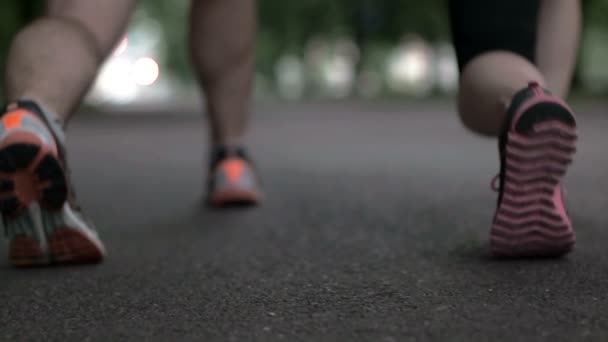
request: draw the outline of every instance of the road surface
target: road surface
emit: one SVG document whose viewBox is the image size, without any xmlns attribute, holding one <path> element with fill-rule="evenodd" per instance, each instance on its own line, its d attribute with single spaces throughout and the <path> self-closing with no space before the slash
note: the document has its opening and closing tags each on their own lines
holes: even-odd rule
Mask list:
<svg viewBox="0 0 608 342">
<path fill-rule="evenodd" d="M 568 201 L 579 240 L 574 254 L 559 260 L 492 261 L 487 254 L 487 236 L 496 200 L 489 183 L 499 168 L 495 141 L 466 133 L 449 105 L 397 104 L 318 103 L 261 105 L 257 109 L 250 138 L 268 198 L 259 209 L 207 210 L 202 204 L 205 125 L 198 115 L 81 115 L 70 127 L 69 146 L 77 193 L 89 216 L 94 218 L 110 252 L 106 262 L 97 266 L 17 270 L 0 258 L 0 341 L 61 341 L 182 340 L 213 341 L 517 341 L 606 341 L 608 337 L 608 176 L 608 113 L 606 104 L 580 104 L 580 152 L 567 177 Z M 0 255 L 7 254 L 3 244 Z"/>
</svg>

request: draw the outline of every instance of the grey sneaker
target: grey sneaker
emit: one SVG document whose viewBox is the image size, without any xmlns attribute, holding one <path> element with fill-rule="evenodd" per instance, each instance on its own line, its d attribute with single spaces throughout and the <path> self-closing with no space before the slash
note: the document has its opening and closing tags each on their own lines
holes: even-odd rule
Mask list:
<svg viewBox="0 0 608 342">
<path fill-rule="evenodd" d="M 10 106 L 0 117 L 0 209 L 9 243 L 9 261 L 16 266 L 33 266 L 50 264 L 95 263 L 102 261 L 105 255 L 105 249 L 94 228 L 82 215 L 79 208 L 76 204 L 66 164 L 63 129 L 56 116 L 43 110 L 35 102 L 24 100 Z"/>
<path fill-rule="evenodd" d="M 252 163 L 247 156 L 243 148 L 230 149 L 224 148 L 218 148 L 212 155 L 211 171 L 209 175 L 208 192 L 208 201 L 210 205 L 217 207 L 222 207 L 238 205 L 255 205 L 259 203 L 262 197 L 257 177 Z"/>
</svg>

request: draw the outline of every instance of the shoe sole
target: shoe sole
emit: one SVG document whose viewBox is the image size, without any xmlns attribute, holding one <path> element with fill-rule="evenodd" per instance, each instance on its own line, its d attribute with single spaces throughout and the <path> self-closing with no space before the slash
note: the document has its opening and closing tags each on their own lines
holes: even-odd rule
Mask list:
<svg viewBox="0 0 608 342">
<path fill-rule="evenodd" d="M 255 191 L 246 190 L 238 189 L 229 189 L 225 190 L 221 190 L 217 191 L 210 195 L 209 201 L 210 205 L 215 207 L 238 206 L 250 206 L 258 204 L 260 197 Z"/>
<path fill-rule="evenodd" d="M 30 236 L 37 233 L 31 231 L 23 234 L 17 235 L 12 239 L 9 248 L 9 262 L 16 267 L 31 267 L 48 265 L 53 264 L 59 265 L 78 264 L 92 264 L 101 262 L 105 255 L 103 249 L 95 239 L 88 236 L 79 229 L 64 227 L 45 230 L 45 234 L 34 237 Z M 47 245 L 48 253 L 45 252 L 43 244 Z"/>
<path fill-rule="evenodd" d="M 555 257 L 564 255 L 571 251 L 575 243 L 575 236 L 569 218 L 556 207 L 554 198 L 556 191 L 561 191 L 560 187 L 561 181 L 573 159 L 576 149 L 577 134 L 575 126 L 557 119 L 540 121 L 532 125 L 532 133 L 524 135 L 510 131 L 506 148 L 506 179 L 502 202 L 497 210 L 491 233 L 490 243 L 492 254 L 497 257 Z"/>
<path fill-rule="evenodd" d="M 92 263 L 101 261 L 105 253 L 102 244 L 96 237 L 81 229 L 64 225 L 57 219 L 65 209 L 68 190 L 65 172 L 54 154 L 34 133 L 18 132 L 3 139 L 3 144 L 0 148 L 0 211 L 6 217 L 5 224 L 9 224 L 13 230 L 9 244 L 9 261 L 15 266 L 21 267 L 51 264 Z M 31 211 L 32 206 L 37 206 L 37 214 Z"/>
</svg>

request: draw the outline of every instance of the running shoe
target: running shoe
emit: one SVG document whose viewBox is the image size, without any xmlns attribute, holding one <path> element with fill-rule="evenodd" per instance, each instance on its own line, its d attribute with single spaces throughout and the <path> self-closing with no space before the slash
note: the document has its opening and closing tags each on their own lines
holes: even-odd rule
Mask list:
<svg viewBox="0 0 608 342">
<path fill-rule="evenodd" d="M 574 115 L 567 104 L 544 89 L 537 83 L 531 82 L 529 86 L 516 94 L 508 110 L 503 131 L 499 139 L 500 169 L 499 175 L 493 180 L 493 187 L 499 194 L 491 234 L 490 242 L 492 254 L 497 257 L 555 257 L 564 255 L 571 251 L 575 243 L 575 236 L 569 216 L 565 206 L 562 182 L 568 167 L 572 162 L 576 149 L 577 127 Z"/>
<path fill-rule="evenodd" d="M 33 101 L 20 101 L 7 107 L 6 111 L 0 117 L 0 209 L 6 234 L 9 240 L 9 261 L 16 267 L 53 264 L 92 263 L 100 262 L 104 258 L 105 249 L 92 225 L 82 214 L 75 202 L 66 162 L 63 128 L 55 115 L 44 110 Z"/>
<path fill-rule="evenodd" d="M 212 152 L 208 186 L 208 203 L 212 206 L 217 207 L 236 206 L 245 205 L 245 206 L 258 204 L 262 197 L 253 164 L 248 156 L 244 148 L 232 148 L 219 147 Z"/>
</svg>

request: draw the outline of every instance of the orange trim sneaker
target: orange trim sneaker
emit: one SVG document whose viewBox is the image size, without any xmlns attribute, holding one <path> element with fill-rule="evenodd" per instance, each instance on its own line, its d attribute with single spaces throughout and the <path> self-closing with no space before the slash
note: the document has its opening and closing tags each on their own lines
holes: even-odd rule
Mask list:
<svg viewBox="0 0 608 342">
<path fill-rule="evenodd" d="M 219 147 L 212 154 L 212 159 L 208 187 L 208 200 L 209 204 L 216 207 L 220 207 L 244 205 L 254 205 L 259 203 L 262 197 L 259 188 L 258 180 L 252 163 L 243 148 L 230 149 Z"/>
<path fill-rule="evenodd" d="M 100 262 L 105 254 L 105 249 L 93 227 L 82 215 L 75 201 L 65 160 L 64 133 L 58 119 L 51 113 L 44 111 L 33 101 L 21 101 L 10 106 L 0 117 L 0 210 L 9 244 L 9 261 L 16 266 L 31 266 L 51 264 L 80 263 L 91 263 Z"/>
</svg>

